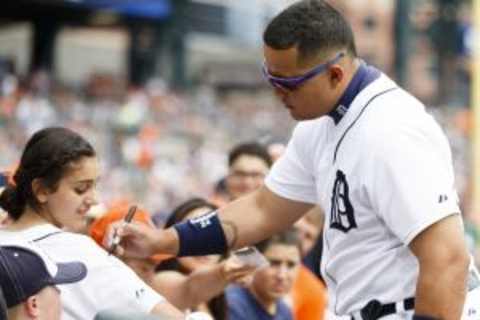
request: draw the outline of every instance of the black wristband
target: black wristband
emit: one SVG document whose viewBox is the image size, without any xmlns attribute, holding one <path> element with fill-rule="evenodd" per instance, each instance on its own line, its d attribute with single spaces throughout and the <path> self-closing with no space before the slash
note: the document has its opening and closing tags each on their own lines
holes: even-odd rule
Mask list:
<svg viewBox="0 0 480 320">
<path fill-rule="evenodd" d="M 222 254 L 227 251 L 227 244 L 225 235 L 216 211 L 209 213 L 182 223 L 176 224 L 174 226 L 179 236 L 179 251 L 177 256 L 200 256 L 214 254 Z"/>
<path fill-rule="evenodd" d="M 414 314 L 412 320 L 440 320 L 439 318 L 426 315 L 420 315 Z"/>
</svg>

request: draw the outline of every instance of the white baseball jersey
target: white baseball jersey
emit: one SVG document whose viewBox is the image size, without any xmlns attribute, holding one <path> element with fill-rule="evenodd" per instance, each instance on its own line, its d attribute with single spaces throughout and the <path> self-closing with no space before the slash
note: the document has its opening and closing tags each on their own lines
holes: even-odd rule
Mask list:
<svg viewBox="0 0 480 320">
<path fill-rule="evenodd" d="M 23 231 L 13 232 L 0 229 L 0 243 L 18 238 L 33 242 L 47 254 L 56 263 L 75 261 L 79 261 L 85 264 L 87 268 L 87 276 L 81 282 L 65 285 L 59 285 L 63 309 L 62 319 L 69 320 L 92 320 L 98 312 L 105 310 L 125 310 L 149 313 L 157 303 L 165 301 L 165 299 L 143 282 L 133 271 L 114 256 L 110 256 L 90 238 L 86 236 L 69 232 L 65 232 L 49 224 L 44 224 L 27 229 Z"/>
<path fill-rule="evenodd" d="M 430 225 L 449 215 L 459 213 L 449 144 L 443 132 L 421 103 L 383 74 L 357 94 L 346 112 L 336 125 L 329 116 L 299 123 L 295 129 L 284 156 L 276 162 L 266 180 L 266 186 L 281 197 L 318 205 L 325 211 L 324 243 L 321 270 L 328 287 L 330 311 L 338 317 L 356 313 L 372 299 L 376 299 L 383 303 L 398 302 L 414 296 L 418 269 L 418 262 L 407 246 L 413 238 Z"/>
</svg>

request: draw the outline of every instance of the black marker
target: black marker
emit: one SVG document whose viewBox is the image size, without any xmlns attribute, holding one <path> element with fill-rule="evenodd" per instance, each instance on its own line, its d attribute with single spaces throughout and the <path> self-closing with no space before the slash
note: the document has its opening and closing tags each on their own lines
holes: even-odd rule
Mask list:
<svg viewBox="0 0 480 320">
<path fill-rule="evenodd" d="M 127 224 L 131 222 L 134 216 L 138 206 L 134 205 L 130 207 L 128 212 L 124 219 L 124 224 Z M 115 229 L 115 233 L 113 238 L 113 242 L 111 247 L 108 252 L 109 252 L 109 255 L 112 255 L 115 251 L 117 247 L 121 240 Z"/>
</svg>

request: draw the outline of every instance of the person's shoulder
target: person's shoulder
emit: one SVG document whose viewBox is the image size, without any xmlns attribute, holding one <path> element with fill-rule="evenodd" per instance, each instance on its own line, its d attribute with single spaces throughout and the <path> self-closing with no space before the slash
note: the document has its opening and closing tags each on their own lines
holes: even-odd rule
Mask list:
<svg viewBox="0 0 480 320">
<path fill-rule="evenodd" d="M 323 116 L 318 118 L 307 120 L 303 120 L 299 122 L 297 122 L 299 123 L 295 126 L 293 135 L 306 135 L 307 137 L 311 137 L 313 132 L 322 131 L 322 130 L 326 130 L 329 122 L 330 122 L 328 116 Z"/>
<path fill-rule="evenodd" d="M 228 300 L 233 299 L 238 300 L 236 299 L 241 300 L 245 299 L 245 298 L 247 294 L 248 293 L 246 289 L 237 285 L 229 285 L 225 290 L 225 294 Z"/>
<path fill-rule="evenodd" d="M 282 299 L 279 299 L 277 303 L 277 312 L 275 318 L 275 320 L 288 320 L 293 319 L 293 315 L 291 310 L 287 305 Z"/>
<path fill-rule="evenodd" d="M 59 231 L 53 235 L 52 234 L 51 240 L 59 243 L 64 245 L 65 247 L 69 246 L 73 246 L 79 248 L 83 248 L 87 250 L 92 250 L 96 252 L 100 251 L 103 252 L 105 251 L 90 237 L 86 235 L 67 231 L 63 231 L 59 229 Z M 43 240 L 47 241 L 47 238 L 43 239 L 39 239 L 38 241 L 43 241 Z"/>
<path fill-rule="evenodd" d="M 375 141 L 382 144 L 405 138 L 409 136 L 414 137 L 423 137 L 440 133 L 439 127 L 435 119 L 427 111 L 425 105 L 412 95 L 403 89 L 399 87 L 386 94 L 379 97 L 367 108 L 362 116 L 363 131 L 362 131 L 365 136 L 371 143 L 375 144 Z"/>
<path fill-rule="evenodd" d="M 228 309 L 229 319 L 233 320 L 254 319 L 256 318 L 254 313 L 256 309 L 250 304 L 250 300 L 248 298 L 248 293 L 247 289 L 241 287 L 236 285 L 231 285 L 226 288 L 225 293 Z"/>
<path fill-rule="evenodd" d="M 332 120 L 327 116 L 323 116 L 318 118 L 309 120 L 304 120 L 299 122 L 294 129 L 292 134 L 291 141 L 293 141 L 297 149 L 301 149 L 305 151 L 315 149 L 316 146 L 322 145 L 327 135 L 326 133 L 333 124 Z"/>
<path fill-rule="evenodd" d="M 107 252 L 102 248 L 91 238 L 85 235 L 61 230 L 59 229 L 54 233 L 52 228 L 52 233 L 46 234 L 44 236 L 34 240 L 38 245 L 44 248 L 58 261 L 69 261 L 73 259 L 81 261 L 89 265 L 100 264 L 104 264 L 108 256 Z"/>
</svg>

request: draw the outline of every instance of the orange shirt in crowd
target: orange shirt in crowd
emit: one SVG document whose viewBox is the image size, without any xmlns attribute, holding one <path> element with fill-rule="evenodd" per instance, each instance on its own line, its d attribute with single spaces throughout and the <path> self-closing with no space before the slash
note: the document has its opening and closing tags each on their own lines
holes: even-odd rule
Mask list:
<svg viewBox="0 0 480 320">
<path fill-rule="evenodd" d="M 326 288 L 322 282 L 305 266 L 301 265 L 299 268 L 298 273 L 294 281 L 292 290 L 293 308 L 293 312 L 295 320 L 322 320 L 324 319 L 327 306 L 327 293 Z"/>
</svg>

